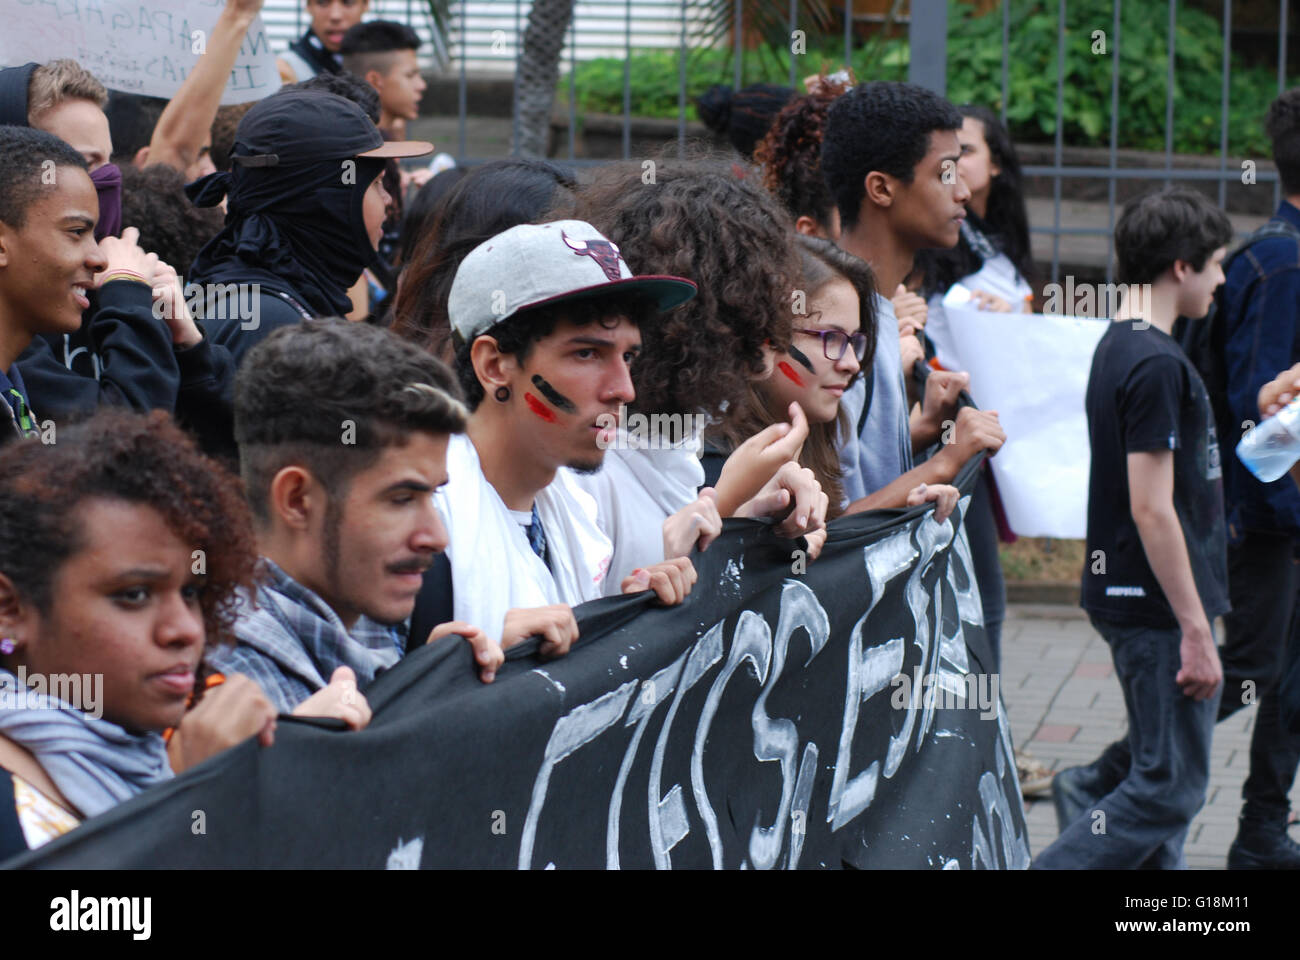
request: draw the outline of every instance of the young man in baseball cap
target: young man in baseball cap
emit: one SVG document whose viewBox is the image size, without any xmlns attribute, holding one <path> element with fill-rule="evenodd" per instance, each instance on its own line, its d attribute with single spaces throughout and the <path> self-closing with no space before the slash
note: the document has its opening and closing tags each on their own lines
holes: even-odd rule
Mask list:
<svg viewBox="0 0 1300 960">
<path fill-rule="evenodd" d="M 459 266 L 449 297 L 449 314 L 456 348 L 455 369 L 472 411 L 465 435 L 450 438 L 447 456 L 449 481 L 437 497 L 447 527 L 450 592 L 450 617 L 466 630 L 480 630 L 507 647 L 535 634 L 543 635 L 543 654 L 564 654 L 578 634 L 570 606 L 602 597 L 612 551 L 610 542 L 597 525 L 595 501 L 562 469 L 598 471 L 615 428 L 607 426 L 620 406 L 635 399 L 629 368 L 640 348 L 642 325 L 695 295 L 694 283 L 674 276 L 633 276 L 616 246 L 585 221 L 563 220 L 511 228 L 474 249 Z M 680 603 L 697 576 L 685 557 L 638 569 L 621 582 L 622 593 L 653 590 L 664 604 Z M 430 626 L 448 616 L 432 614 Z"/>
</svg>

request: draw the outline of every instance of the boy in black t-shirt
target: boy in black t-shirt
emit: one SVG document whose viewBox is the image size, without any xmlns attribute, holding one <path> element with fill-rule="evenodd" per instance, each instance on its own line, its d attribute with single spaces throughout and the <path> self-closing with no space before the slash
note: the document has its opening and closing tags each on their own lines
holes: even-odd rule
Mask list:
<svg viewBox="0 0 1300 960">
<path fill-rule="evenodd" d="M 1195 191 L 1173 188 L 1142 197 L 1125 208 L 1114 233 L 1123 294 L 1115 319 L 1096 347 L 1086 397 L 1091 450 L 1087 545 L 1082 604 L 1109 645 L 1128 711 L 1129 732 L 1091 765 L 1058 772 L 1053 787 L 1062 833 L 1034 862 L 1040 868 L 1182 868 L 1187 827 L 1204 802 L 1212 734 L 1223 676 L 1210 623 L 1229 609 L 1220 453 L 1206 388 L 1170 332 L 1177 316 L 1204 317 L 1223 278 L 1221 263 L 1233 231 L 1226 216 Z"/>
</svg>

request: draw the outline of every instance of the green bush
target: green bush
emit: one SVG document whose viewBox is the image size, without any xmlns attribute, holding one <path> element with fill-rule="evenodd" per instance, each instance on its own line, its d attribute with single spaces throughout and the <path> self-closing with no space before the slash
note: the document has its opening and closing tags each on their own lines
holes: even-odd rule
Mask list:
<svg viewBox="0 0 1300 960">
<path fill-rule="evenodd" d="M 1064 143 L 1074 146 L 1108 146 L 1111 122 L 1111 76 L 1114 48 L 1112 0 L 1070 0 L 1067 6 L 1065 72 L 1063 89 Z M 1164 150 L 1168 59 L 1166 7 L 1129 0 L 1121 9 L 1118 147 L 1148 150 Z M 1008 66 L 1008 121 L 1014 137 L 1021 142 L 1052 142 L 1055 137 L 1058 39 L 1057 4 L 1052 0 L 1012 0 Z M 1182 153 L 1215 154 L 1219 153 L 1223 40 L 1221 23 L 1201 10 L 1178 8 L 1175 49 L 1174 150 Z M 1000 10 L 978 17 L 967 4 L 949 0 L 948 95 L 954 102 L 976 102 L 998 110 L 1001 105 L 1002 17 Z M 1231 68 L 1228 148 L 1231 156 L 1266 156 L 1270 149 L 1263 130 L 1263 114 L 1276 93 L 1276 71 L 1266 66 L 1247 66 L 1234 55 Z M 633 116 L 677 117 L 679 101 L 679 53 L 665 50 L 634 50 L 628 61 Z M 580 62 L 574 79 L 579 112 L 623 113 L 624 59 L 611 58 Z M 906 80 L 909 52 L 905 34 L 882 41 L 877 40 L 853 50 L 852 65 L 859 79 Z M 686 78 L 687 119 L 696 120 L 695 98 L 713 84 L 734 82 L 734 66 L 731 48 L 688 50 Z M 785 50 L 747 50 L 742 58 L 743 82 L 789 83 L 789 53 Z M 835 70 L 843 61 L 842 39 L 809 37 L 808 50 L 796 63 L 796 81 L 824 66 Z M 556 102 L 567 106 L 570 80 L 561 77 Z M 1104 30 L 1105 54 L 1094 53 L 1094 30 Z"/>
</svg>

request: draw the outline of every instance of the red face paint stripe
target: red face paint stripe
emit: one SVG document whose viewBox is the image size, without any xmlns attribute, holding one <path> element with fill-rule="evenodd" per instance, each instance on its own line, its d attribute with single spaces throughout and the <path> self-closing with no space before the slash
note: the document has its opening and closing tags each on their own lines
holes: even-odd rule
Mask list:
<svg viewBox="0 0 1300 960">
<path fill-rule="evenodd" d="M 527 404 L 532 412 L 548 423 L 555 423 L 557 418 L 554 413 L 543 404 L 540 400 L 530 393 L 525 392 L 524 397 Z"/>
<path fill-rule="evenodd" d="M 804 383 L 796 371 L 792 368 L 788 362 L 784 361 L 780 361 L 777 365 L 778 369 L 790 380 L 797 386 L 804 387 Z"/>
</svg>

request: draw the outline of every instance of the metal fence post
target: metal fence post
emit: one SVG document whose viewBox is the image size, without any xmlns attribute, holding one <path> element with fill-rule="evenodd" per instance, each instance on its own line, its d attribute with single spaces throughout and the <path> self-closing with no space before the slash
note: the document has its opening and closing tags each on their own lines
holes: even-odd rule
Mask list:
<svg viewBox="0 0 1300 960">
<path fill-rule="evenodd" d="M 912 0 L 909 29 L 909 40 L 910 54 L 908 76 L 909 82 L 924 87 L 941 95 L 946 95 L 946 70 L 947 0 Z"/>
</svg>

